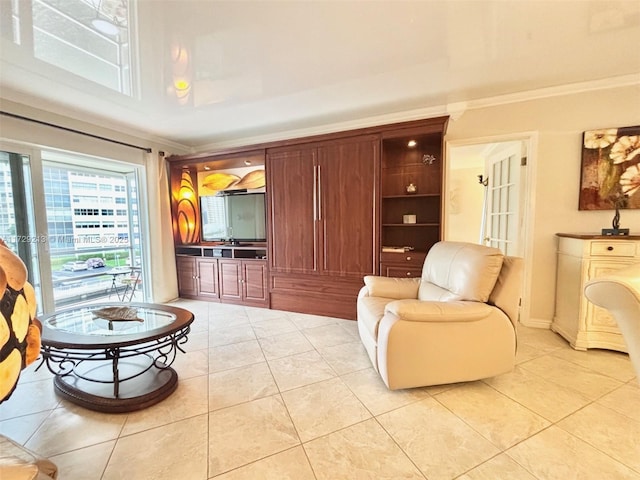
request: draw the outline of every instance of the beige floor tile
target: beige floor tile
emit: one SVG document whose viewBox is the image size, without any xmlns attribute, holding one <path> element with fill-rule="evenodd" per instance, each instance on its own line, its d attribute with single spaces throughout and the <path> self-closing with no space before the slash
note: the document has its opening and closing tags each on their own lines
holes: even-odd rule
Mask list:
<svg viewBox="0 0 640 480">
<path fill-rule="evenodd" d="M 330 325 L 321 326 L 310 328 L 305 328 L 301 330 L 313 346 L 318 349 L 320 348 L 355 342 L 353 336 L 338 324 L 332 324 Z"/>
<path fill-rule="evenodd" d="M 395 440 L 402 449 L 429 480 L 450 480 L 480 464 L 499 453 L 497 448 L 434 399 L 428 398 L 376 417 L 382 426 Z"/>
<path fill-rule="evenodd" d="M 555 356 L 549 355 L 544 356 L 519 365 L 524 369 L 545 378 L 550 381 L 559 385 L 573 389 L 594 400 L 612 391 L 623 384 L 622 382 L 585 368 L 572 362 L 567 361 Z"/>
<path fill-rule="evenodd" d="M 314 350 L 313 346 L 302 333 L 297 331 L 271 337 L 261 338 L 258 339 L 267 360 L 271 360 L 304 352 Z"/>
<path fill-rule="evenodd" d="M 599 399 L 597 403 L 607 407 L 631 418 L 637 421 L 640 421 L 640 385 L 633 381 L 628 383 Z"/>
<path fill-rule="evenodd" d="M 208 479 L 207 466 L 207 415 L 202 415 L 121 438 L 117 442 L 104 474 L 101 480 L 150 480 L 167 479 L 204 480 Z"/>
<path fill-rule="evenodd" d="M 288 318 L 290 312 L 252 307 L 245 307 L 245 312 L 251 323 L 255 323 L 275 319 Z"/>
<path fill-rule="evenodd" d="M 256 337 L 252 327 L 250 324 L 243 324 L 239 325 L 220 327 L 209 330 L 209 347 L 213 347 L 232 344 L 254 340 Z"/>
<path fill-rule="evenodd" d="M 437 395 L 433 397 L 499 448 L 503 450 L 512 446 L 548 426 L 549 422 L 543 418 L 485 384 L 481 382 L 474 382 Z"/>
<path fill-rule="evenodd" d="M 50 460 L 54 462 L 57 466 L 59 471 L 59 479 L 88 480 L 101 480 L 104 470 L 116 444 L 115 440 L 107 442 L 101 443 L 62 454 L 50 457 Z"/>
<path fill-rule="evenodd" d="M 541 352 L 537 347 L 529 345 L 523 342 L 519 342 L 517 347 L 515 363 L 518 364 L 537 358 L 545 354 L 545 352 Z"/>
<path fill-rule="evenodd" d="M 358 330 L 357 321 L 349 320 L 344 320 L 339 323 L 340 326 L 347 331 L 350 335 L 354 337 L 354 339 L 359 341 L 360 339 Z"/>
<path fill-rule="evenodd" d="M 461 476 L 456 480 L 496 480 L 500 479 L 511 480 L 537 480 L 534 476 L 508 456 L 505 454 L 500 454 Z"/>
<path fill-rule="evenodd" d="M 322 316 L 305 314 L 295 313 L 290 313 L 289 317 L 294 324 L 300 329 L 313 328 L 323 326 L 334 325 L 340 322 L 341 320 L 330 317 L 326 317 Z"/>
<path fill-rule="evenodd" d="M 86 447 L 118 438 L 126 419 L 127 414 L 110 414 L 95 412 L 66 402 L 63 406 L 52 411 L 39 428 L 24 446 L 47 457 Z"/>
<path fill-rule="evenodd" d="M 263 362 L 235 369 L 214 373 L 209 376 L 208 396 L 209 400 L 209 410 L 216 410 L 264 397 L 273 395 L 279 392 L 274 379 L 266 362 Z"/>
<path fill-rule="evenodd" d="M 16 442 L 24 445 L 37 430 L 52 411 L 46 411 L 5 420 L 0 422 L 0 433 Z"/>
<path fill-rule="evenodd" d="M 175 361 L 171 366 L 178 374 L 180 380 L 208 374 L 209 362 L 209 357 L 207 349 L 202 350 L 190 351 L 186 353 L 178 352 Z"/>
<path fill-rule="evenodd" d="M 638 472 L 640 472 L 640 421 L 633 420 L 628 417 L 601 405 L 592 404 L 558 423 L 558 427 L 562 428 Z"/>
<path fill-rule="evenodd" d="M 54 374 L 50 372 L 45 363 L 40 367 L 41 359 L 40 357 L 39 359 L 21 371 L 19 379 L 19 384 L 22 384 L 30 382 L 45 380 L 53 381 Z"/>
<path fill-rule="evenodd" d="M 0 408 L 0 421 L 18 416 L 41 412 L 51 410 L 57 407 L 60 402 L 59 398 L 55 395 L 53 382 L 52 378 L 33 382 L 20 383 L 8 399 L 3 402 Z"/>
<path fill-rule="evenodd" d="M 209 413 L 209 476 L 214 476 L 285 450 L 301 444 L 281 398 L 277 395 L 256 400 L 213 412 Z"/>
<path fill-rule="evenodd" d="M 567 349 L 571 348 L 566 340 L 558 334 L 550 330 L 550 329 L 526 327 L 519 325 L 517 332 L 519 344 L 525 344 L 535 348 L 540 352 L 547 353 L 555 350 L 559 348 Z"/>
<path fill-rule="evenodd" d="M 282 393 L 282 397 L 300 438 L 304 442 L 335 431 L 371 417 L 370 413 L 338 377 L 328 380 L 285 392 Z"/>
<path fill-rule="evenodd" d="M 180 346 L 185 352 L 189 352 L 205 350 L 206 351 L 209 347 L 209 343 L 208 330 L 200 333 L 190 333 L 188 336 L 188 341 Z"/>
<path fill-rule="evenodd" d="M 420 400 L 430 396 L 426 388 L 420 388 L 392 391 L 388 389 L 376 371 L 372 368 L 368 368 L 341 377 L 345 384 L 349 387 L 372 414 L 377 415 L 384 413 Z"/>
<path fill-rule="evenodd" d="M 357 342 L 347 343 L 329 347 L 318 348 L 318 351 L 324 359 L 333 369 L 339 375 L 346 374 L 355 371 L 366 369 L 371 367 L 371 362 L 362 344 L 358 340 Z"/>
<path fill-rule="evenodd" d="M 212 373 L 229 369 L 236 368 L 247 365 L 264 362 L 265 359 L 257 340 L 256 340 L 209 348 L 209 373 Z"/>
<path fill-rule="evenodd" d="M 254 330 L 257 338 L 264 338 L 298 331 L 297 326 L 286 317 L 278 317 L 276 318 L 258 321 L 252 324 Z"/>
<path fill-rule="evenodd" d="M 315 350 L 268 361 L 273 375 L 281 392 L 324 380 L 335 377 L 334 371 L 322 358 Z"/>
<path fill-rule="evenodd" d="M 246 325 L 250 324 L 248 317 L 242 313 L 241 315 L 231 316 L 226 315 L 212 316 L 209 320 L 209 331 L 221 328 L 225 328 L 235 326 Z"/>
<path fill-rule="evenodd" d="M 548 420 L 555 422 L 574 412 L 593 401 L 586 396 L 576 391 L 548 381 L 537 375 L 517 366 L 512 372 L 484 380 L 484 382 Z"/>
<path fill-rule="evenodd" d="M 222 475 L 215 477 L 215 480 L 316 480 L 308 460 L 302 447 L 299 446 L 260 460 Z"/>
<path fill-rule="evenodd" d="M 318 480 L 382 480 L 421 479 L 425 478 L 393 440 L 373 418 L 347 428 L 304 444 L 305 449 L 315 472 Z"/>
<path fill-rule="evenodd" d="M 507 454 L 534 475 L 538 480 L 574 479 L 579 480 L 623 479 L 627 480 L 640 479 L 640 475 L 583 441 L 556 426 L 552 426 L 508 450 Z"/>
<path fill-rule="evenodd" d="M 578 351 L 571 349 L 562 349 L 552 352 L 553 356 L 572 362 L 599 373 L 605 375 L 615 378 L 620 381 L 627 382 L 635 377 L 635 373 L 628 354 L 620 352 L 607 350 L 592 349 L 585 351 Z"/>
<path fill-rule="evenodd" d="M 129 435 L 188 418 L 204 414 L 208 411 L 208 380 L 206 376 L 201 376 L 188 379 L 180 379 L 177 389 L 166 399 L 148 408 L 129 413 L 121 434 L 122 436 Z"/>
</svg>

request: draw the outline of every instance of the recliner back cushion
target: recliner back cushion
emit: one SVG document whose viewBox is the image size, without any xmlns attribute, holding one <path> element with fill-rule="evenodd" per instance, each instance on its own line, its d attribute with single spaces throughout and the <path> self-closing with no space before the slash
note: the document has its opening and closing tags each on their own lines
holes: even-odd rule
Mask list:
<svg viewBox="0 0 640 480">
<path fill-rule="evenodd" d="M 470 243 L 445 241 L 436 243 L 429 251 L 423 267 L 421 282 L 418 293 L 418 299 L 426 301 L 450 301 L 459 300 L 487 302 L 494 287 L 502 266 L 504 256 L 499 249 Z"/>
</svg>

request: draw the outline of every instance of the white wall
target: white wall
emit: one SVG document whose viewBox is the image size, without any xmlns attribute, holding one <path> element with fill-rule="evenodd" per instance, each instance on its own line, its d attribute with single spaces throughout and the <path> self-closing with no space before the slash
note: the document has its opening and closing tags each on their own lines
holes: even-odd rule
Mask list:
<svg viewBox="0 0 640 480">
<path fill-rule="evenodd" d="M 448 189 L 445 201 L 446 216 L 444 240 L 459 241 L 475 243 L 479 242 L 485 187 L 478 182 L 478 175 L 484 175 L 483 158 L 479 159 L 478 166 L 463 168 L 455 168 L 457 160 L 461 160 L 457 155 L 450 161 L 451 167 L 448 176 Z"/>
<path fill-rule="evenodd" d="M 534 247 L 532 252 L 533 258 L 531 305 L 531 320 L 546 324 L 552 320 L 554 311 L 557 232 L 599 233 L 601 228 L 610 226 L 614 211 L 578 211 L 578 201 L 581 163 L 582 131 L 594 129 L 640 125 L 640 85 L 635 85 L 482 108 L 466 111 L 459 119 L 450 121 L 446 141 L 454 141 L 534 131 L 538 132 L 535 179 L 536 192 L 526 201 L 533 202 L 535 213 L 531 234 Z M 640 235 L 640 210 L 624 210 L 621 217 L 621 226 L 630 228 L 632 234 Z"/>
</svg>

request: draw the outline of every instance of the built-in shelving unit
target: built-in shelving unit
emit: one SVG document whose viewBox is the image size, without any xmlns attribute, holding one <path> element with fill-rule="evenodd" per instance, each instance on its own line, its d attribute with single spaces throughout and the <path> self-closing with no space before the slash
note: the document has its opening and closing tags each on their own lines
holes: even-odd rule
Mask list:
<svg viewBox="0 0 640 480">
<path fill-rule="evenodd" d="M 442 143 L 443 131 L 427 132 L 416 129 L 411 131 L 391 132 L 383 136 L 382 143 L 381 179 L 381 247 L 405 248 L 406 252 L 384 252 L 381 258 L 381 274 L 391 276 L 416 276 L 420 274 L 422 264 L 428 250 L 441 239 L 442 170 Z"/>
</svg>

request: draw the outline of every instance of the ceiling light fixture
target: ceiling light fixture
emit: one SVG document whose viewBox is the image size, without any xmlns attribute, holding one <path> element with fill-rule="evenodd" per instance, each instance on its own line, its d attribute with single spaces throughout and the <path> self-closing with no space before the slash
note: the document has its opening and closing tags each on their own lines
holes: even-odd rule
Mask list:
<svg viewBox="0 0 640 480">
<path fill-rule="evenodd" d="M 414 140 L 409 140 L 407 144 L 408 147 L 413 148 L 417 145 L 417 142 Z"/>
</svg>

